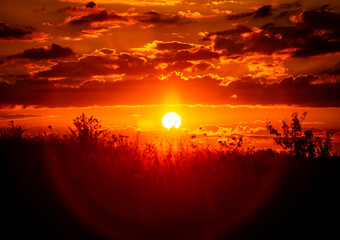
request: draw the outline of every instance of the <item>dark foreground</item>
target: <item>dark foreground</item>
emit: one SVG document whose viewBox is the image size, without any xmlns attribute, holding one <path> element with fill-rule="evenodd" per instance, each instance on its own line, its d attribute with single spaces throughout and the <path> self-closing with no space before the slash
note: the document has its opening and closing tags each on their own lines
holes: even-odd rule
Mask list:
<svg viewBox="0 0 340 240">
<path fill-rule="evenodd" d="M 70 139 L 61 139 L 51 134 L 33 138 L 21 138 L 1 139 L 1 214 L 3 221 L 1 234 L 12 239 L 28 238 L 43 239 L 290 239 L 306 239 L 310 237 L 322 239 L 339 239 L 339 196 L 339 156 L 312 159 L 296 158 L 270 151 L 262 151 L 245 153 L 222 149 L 211 149 L 201 148 L 184 141 L 175 146 L 163 147 L 165 151 L 159 151 L 156 146 L 131 144 L 123 139 L 112 139 L 103 143 L 80 142 Z"/>
</svg>

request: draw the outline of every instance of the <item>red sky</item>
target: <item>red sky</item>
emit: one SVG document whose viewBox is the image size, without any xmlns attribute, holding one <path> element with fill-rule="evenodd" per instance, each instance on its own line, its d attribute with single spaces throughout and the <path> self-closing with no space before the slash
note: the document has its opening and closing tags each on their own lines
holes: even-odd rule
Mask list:
<svg viewBox="0 0 340 240">
<path fill-rule="evenodd" d="M 162 0 L 96 1 L 91 3 L 80 0 L 45 1 L 41 0 L 3 1 L 0 13 L 0 125 L 6 125 L 10 119 L 31 129 L 51 125 L 62 128 L 72 124 L 72 119 L 83 112 L 99 117 L 105 126 L 123 129 L 129 128 L 142 130 L 161 129 L 161 116 L 169 110 L 177 111 L 182 117 L 183 127 L 194 134 L 201 126 L 213 136 L 241 134 L 258 139 L 264 135 L 265 120 L 270 120 L 279 125 L 279 120 L 288 119 L 293 112 L 308 112 L 305 127 L 311 127 L 318 133 L 331 129 L 335 132 L 339 131 L 340 55 L 340 5 L 338 1 L 254 1 Z"/>
</svg>

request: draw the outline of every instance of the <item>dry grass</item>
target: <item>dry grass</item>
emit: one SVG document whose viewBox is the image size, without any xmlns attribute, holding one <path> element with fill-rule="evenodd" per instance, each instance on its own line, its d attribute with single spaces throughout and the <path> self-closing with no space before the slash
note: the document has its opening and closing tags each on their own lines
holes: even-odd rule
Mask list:
<svg viewBox="0 0 340 240">
<path fill-rule="evenodd" d="M 62 238 L 84 238 L 89 228 L 96 238 L 113 239 L 217 239 L 232 234 L 250 221 L 267 206 L 269 200 L 285 190 L 282 186 L 295 188 L 294 184 L 304 187 L 312 183 L 315 176 L 324 175 L 318 167 L 323 166 L 327 175 L 331 170 L 325 163 L 337 164 L 339 159 L 335 156 L 324 159 L 293 158 L 284 154 L 271 151 L 262 151 L 242 152 L 237 149 L 198 147 L 189 140 L 181 138 L 174 142 L 170 142 L 159 145 L 130 142 L 125 136 L 111 136 L 107 134 L 95 142 L 80 140 L 75 136 L 60 137 L 53 134 L 41 134 L 29 137 L 10 137 L 4 134 L 0 139 L 3 169 L 7 169 L 5 177 L 12 186 L 8 194 L 19 194 L 22 199 L 43 202 L 30 208 L 34 209 L 38 224 L 46 224 L 44 218 L 62 228 Z M 75 231 L 74 222 L 81 223 L 87 230 L 81 228 Z M 299 183 L 302 171 L 308 178 Z M 55 214 L 57 220 L 50 216 Z M 65 227 L 64 222 L 70 223 Z"/>
</svg>

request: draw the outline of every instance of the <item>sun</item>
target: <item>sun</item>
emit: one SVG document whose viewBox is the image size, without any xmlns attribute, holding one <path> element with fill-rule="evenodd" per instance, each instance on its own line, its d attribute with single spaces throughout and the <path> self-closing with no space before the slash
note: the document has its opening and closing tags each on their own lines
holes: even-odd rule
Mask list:
<svg viewBox="0 0 340 240">
<path fill-rule="evenodd" d="M 162 121 L 163 126 L 168 129 L 173 128 L 171 127 L 179 128 L 181 124 L 181 120 L 180 116 L 177 113 L 171 112 L 164 114 Z"/>
</svg>

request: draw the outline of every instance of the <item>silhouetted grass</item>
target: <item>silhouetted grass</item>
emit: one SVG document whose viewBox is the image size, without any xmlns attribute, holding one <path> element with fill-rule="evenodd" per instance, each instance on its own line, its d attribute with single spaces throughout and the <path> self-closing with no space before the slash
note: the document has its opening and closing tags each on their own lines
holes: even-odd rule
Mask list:
<svg viewBox="0 0 340 240">
<path fill-rule="evenodd" d="M 98 134 L 88 135 L 81 124 L 82 119 L 78 119 L 78 129 L 63 137 L 51 133 L 28 136 L 18 135 L 17 126 L 13 125 L 0 136 L 1 163 L 5 216 L 7 223 L 4 228 L 15 238 L 23 234 L 46 239 L 217 239 L 287 239 L 295 230 L 298 237 L 320 234 L 335 233 L 335 225 L 330 218 L 336 214 L 333 208 L 337 206 L 338 168 L 339 156 L 331 156 L 322 158 L 292 155 L 268 150 L 244 152 L 226 147 L 212 148 L 193 145 L 190 139 L 178 138 L 176 142 L 165 143 L 161 145 L 138 143 L 124 136 L 111 134 L 95 128 Z"/>
</svg>

